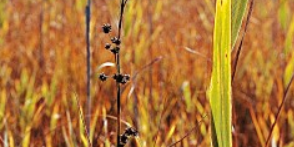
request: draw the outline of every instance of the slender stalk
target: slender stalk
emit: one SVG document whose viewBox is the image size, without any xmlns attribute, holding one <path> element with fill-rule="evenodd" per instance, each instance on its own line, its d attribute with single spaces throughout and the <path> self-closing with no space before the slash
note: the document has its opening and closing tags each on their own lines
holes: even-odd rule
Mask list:
<svg viewBox="0 0 294 147">
<path fill-rule="evenodd" d="M 189 137 L 192 132 L 196 131 L 196 134 L 198 134 L 200 127 L 200 126 L 203 122 L 203 120 L 200 120 L 197 124 L 196 126 L 195 126 L 190 130 L 181 138 L 177 141 L 168 146 L 168 147 L 172 147 L 177 145 L 177 144 L 182 142 L 185 138 Z M 203 118 L 206 117 L 205 115 Z"/>
<path fill-rule="evenodd" d="M 44 3 L 44 0 L 42 0 L 41 3 L 41 10 L 40 14 L 39 18 L 40 16 L 39 33 L 39 40 L 40 38 L 39 42 L 40 40 L 39 45 L 39 66 L 42 72 L 44 71 L 42 70 L 44 66 L 43 67 L 44 62 L 43 49 L 43 29 L 44 13 L 44 5 L 43 7 Z"/>
<path fill-rule="evenodd" d="M 280 105 L 278 109 L 278 111 L 275 117 L 275 120 L 271 127 L 269 134 L 267 138 L 265 147 L 267 147 L 269 144 L 273 131 L 276 125 L 280 115 L 281 115 L 282 109 L 285 103 L 287 96 L 288 90 L 289 92 L 290 87 L 294 80 L 294 74 L 293 74 L 291 79 L 288 85 L 287 86 L 285 91 L 284 91 L 282 103 Z"/>
<path fill-rule="evenodd" d="M 117 81 L 116 85 L 117 87 L 117 147 L 121 146 L 120 145 L 120 138 L 121 122 L 121 86 L 119 82 Z M 123 17 L 124 9 L 127 2 L 127 0 L 121 0 L 120 15 L 118 27 L 118 33 L 117 37 L 120 41 L 121 39 L 121 33 Z M 118 52 L 115 57 L 116 61 L 117 72 L 118 76 L 121 72 L 120 69 L 120 53 Z"/>
<path fill-rule="evenodd" d="M 119 147 L 120 142 L 120 138 L 121 122 L 121 104 L 120 106 L 121 102 L 120 100 L 121 96 L 121 87 L 119 82 L 116 83 L 117 89 L 117 147 Z M 119 53 L 116 54 L 116 59 L 117 73 L 120 74 L 120 62 Z"/>
<path fill-rule="evenodd" d="M 90 63 L 91 59 L 90 52 L 90 24 L 91 14 L 90 16 L 91 8 L 91 0 L 89 0 L 87 1 L 86 12 L 86 40 L 87 48 L 86 46 L 87 54 L 87 58 L 86 56 L 87 64 L 87 101 L 86 105 L 87 109 L 86 126 L 86 131 L 89 144 L 89 147 L 92 147 L 91 142 L 89 136 L 90 138 L 89 132 L 90 134 L 91 111 L 91 102 L 90 87 L 91 83 L 90 81 L 91 71 L 91 67 Z"/>
</svg>

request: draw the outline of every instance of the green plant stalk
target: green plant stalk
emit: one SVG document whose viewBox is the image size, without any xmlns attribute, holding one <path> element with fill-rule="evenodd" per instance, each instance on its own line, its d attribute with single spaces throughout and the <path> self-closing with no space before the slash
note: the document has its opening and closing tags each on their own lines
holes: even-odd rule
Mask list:
<svg viewBox="0 0 294 147">
<path fill-rule="evenodd" d="M 231 120 L 232 110 L 231 95 L 232 91 L 231 84 L 231 26 L 231 0 L 217 0 L 216 7 L 215 24 L 214 28 L 213 47 L 213 62 L 211 84 L 207 94 L 210 99 L 211 110 L 211 123 L 212 127 L 211 130 L 212 146 L 217 147 L 232 147 Z"/>
</svg>

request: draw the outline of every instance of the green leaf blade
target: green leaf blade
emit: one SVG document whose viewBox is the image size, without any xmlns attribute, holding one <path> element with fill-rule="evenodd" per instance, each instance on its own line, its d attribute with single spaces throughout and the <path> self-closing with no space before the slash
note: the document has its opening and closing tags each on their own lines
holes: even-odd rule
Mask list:
<svg viewBox="0 0 294 147">
<path fill-rule="evenodd" d="M 245 11 L 247 6 L 248 0 L 232 0 L 232 41 L 231 39 L 232 47 L 232 51 L 234 47 L 237 40 L 238 34 L 240 30 L 244 14 L 245 14 Z"/>
<path fill-rule="evenodd" d="M 231 10 L 231 0 L 217 0 L 215 20 L 213 47 L 213 65 L 211 83 L 210 88 L 208 91 L 208 95 L 210 99 L 211 110 L 212 118 L 212 145 L 215 147 L 232 147 L 231 124 L 231 88 L 231 64 L 230 66 L 231 58 Z"/>
</svg>

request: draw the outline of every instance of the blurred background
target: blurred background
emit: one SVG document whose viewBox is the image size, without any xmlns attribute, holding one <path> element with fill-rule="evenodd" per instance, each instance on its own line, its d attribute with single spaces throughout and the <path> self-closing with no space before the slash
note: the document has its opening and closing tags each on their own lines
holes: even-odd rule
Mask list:
<svg viewBox="0 0 294 147">
<path fill-rule="evenodd" d="M 190 133 L 188 137 L 182 140 L 177 146 L 191 147 L 196 146 L 210 146 L 210 107 L 206 92 L 210 82 L 211 68 L 212 41 L 215 7 L 215 0 L 180 0 L 141 1 L 129 0 L 125 11 L 121 51 L 121 67 L 123 73 L 129 73 L 132 77 L 131 81 L 123 86 L 122 95 L 122 117 L 123 121 L 122 132 L 126 127 L 126 123 L 139 130 L 139 136 L 126 146 L 140 146 L 144 147 L 153 146 L 163 147 L 168 146 Z M 82 110 L 86 111 L 86 70 L 85 11 L 86 1 L 76 0 L 66 1 L 44 0 L 0 0 L 0 146 L 46 147 L 65 146 L 85 146 L 87 142 L 79 112 L 79 100 Z M 294 70 L 294 0 L 255 0 L 253 12 L 243 46 L 237 69 L 236 76 L 232 84 L 233 90 L 233 142 L 236 147 L 251 147 L 264 146 L 271 126 L 274 121 L 286 87 L 289 82 Z M 116 90 L 115 83 L 111 78 L 102 83 L 98 78 L 101 71 L 110 76 L 116 72 L 115 67 L 103 66 L 114 62 L 114 57 L 112 53 L 104 49 L 105 43 L 109 42 L 109 37 L 117 34 L 117 26 L 119 15 L 119 0 L 92 0 L 91 15 L 91 63 L 92 69 L 91 88 L 92 104 L 91 127 L 91 137 L 94 147 L 108 147 L 114 145 L 116 141 Z M 276 127 L 273 134 L 272 145 L 294 147 L 294 86 L 292 85 Z M 110 23 L 113 29 L 110 35 L 105 35 L 101 28 L 104 23 Z M 232 53 L 232 59 L 235 61 L 236 49 Z"/>
</svg>

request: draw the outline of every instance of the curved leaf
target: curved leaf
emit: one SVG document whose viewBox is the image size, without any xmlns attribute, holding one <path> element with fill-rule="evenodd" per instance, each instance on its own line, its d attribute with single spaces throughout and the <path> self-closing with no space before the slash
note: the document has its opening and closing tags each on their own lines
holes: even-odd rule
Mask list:
<svg viewBox="0 0 294 147">
<path fill-rule="evenodd" d="M 248 0 L 232 0 L 232 41 L 231 39 L 232 47 L 232 51 L 234 48 L 234 46 L 236 42 L 238 35 L 239 32 L 241 27 L 241 23 L 246 9 Z"/>
</svg>

